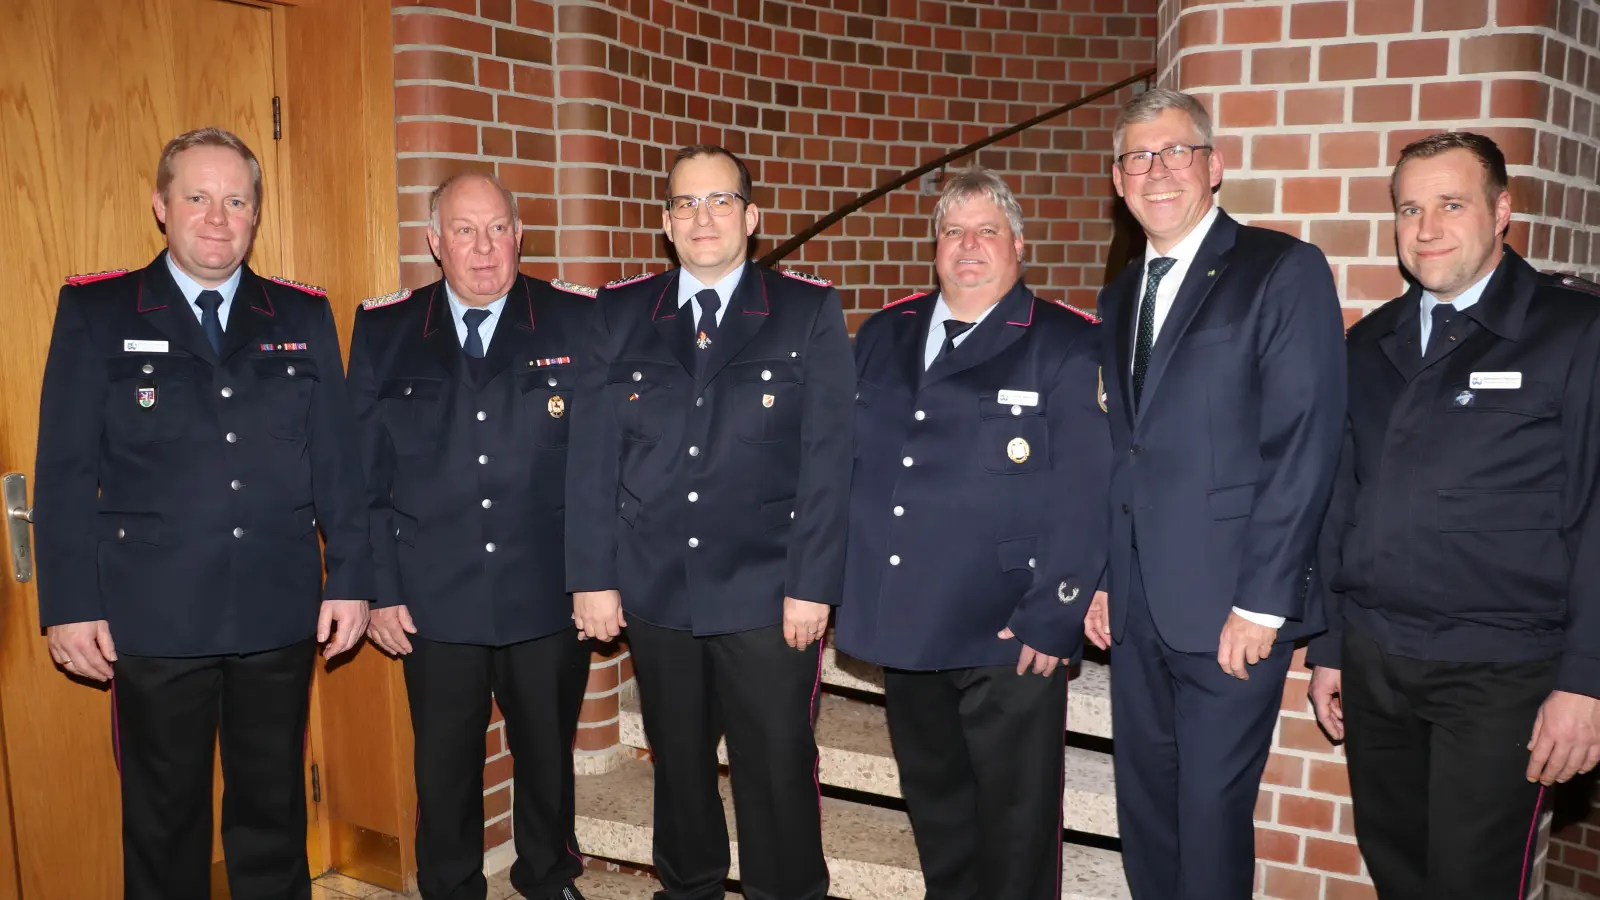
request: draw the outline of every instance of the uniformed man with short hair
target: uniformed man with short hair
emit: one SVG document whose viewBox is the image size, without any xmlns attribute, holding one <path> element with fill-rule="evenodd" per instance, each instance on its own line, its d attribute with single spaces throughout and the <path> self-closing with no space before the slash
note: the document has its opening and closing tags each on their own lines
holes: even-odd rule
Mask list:
<svg viewBox="0 0 1600 900">
<path fill-rule="evenodd" d="M 841 589 L 850 476 L 853 373 L 840 295 L 825 282 L 748 263 L 748 240 L 759 220 L 747 168 L 727 149 L 701 144 L 678 151 L 668 177 L 662 225 L 682 265 L 667 272 L 628 279 L 600 292 L 574 410 L 568 497 L 568 575 L 579 632 L 609 640 L 627 625 L 655 776 L 654 858 L 666 900 L 717 900 L 729 869 L 729 849 L 718 785 L 717 742 L 725 727 L 746 896 L 775 900 L 823 900 L 830 882 L 822 852 L 814 722 L 822 633 Z"/>
<path fill-rule="evenodd" d="M 1523 896 L 1545 787 L 1591 770 L 1600 759 L 1600 510 L 1600 286 L 1569 277 L 1540 274 L 1502 241 L 1513 213 L 1504 155 L 1490 138 L 1462 131 L 1425 137 L 1403 149 L 1392 180 L 1399 258 L 1414 282 L 1410 290 L 1352 326 L 1348 334 L 1349 410 L 1335 491 L 1320 540 L 1330 631 L 1310 645 L 1311 695 L 1318 719 L 1333 737 L 1346 741 L 1357 840 L 1378 892 L 1386 900 Z"/>
<path fill-rule="evenodd" d="M 1024 244 L 1021 208 L 999 174 L 976 167 L 952 174 L 932 218 L 939 289 L 894 302 L 865 322 L 857 338 L 856 448 L 845 597 L 836 630 L 840 651 L 884 667 L 888 723 L 929 897 L 1042 900 L 1060 898 L 1061 805 L 1068 661 L 1082 647 L 1084 614 L 1105 567 L 1109 526 L 1106 504 L 1111 444 L 1098 370 L 1098 337 L 1093 316 L 1037 298 L 1022 279 Z"/>
<path fill-rule="evenodd" d="M 514 196 L 492 175 L 468 173 L 447 178 L 430 196 L 429 242 L 445 277 L 427 287 L 368 300 L 357 317 L 349 367 L 372 498 L 371 530 L 379 582 L 370 635 L 384 650 L 402 657 L 415 739 L 415 771 L 420 807 L 417 846 L 419 888 L 424 900 L 484 900 L 487 889 L 482 862 L 483 736 L 491 717 L 491 694 L 503 712 L 514 771 L 513 824 L 517 857 L 509 875 L 520 895 L 535 900 L 582 900 L 573 882 L 583 870 L 575 837 L 572 747 L 589 670 L 589 644 L 577 640 L 564 581 L 563 518 L 566 454 L 578 345 L 584 336 L 593 289 L 519 275 L 521 227 Z"/>
<path fill-rule="evenodd" d="M 36 523 L 40 610 L 52 657 L 72 676 L 112 681 L 123 807 L 124 895 L 128 900 L 205 900 L 211 895 L 213 756 L 219 732 L 225 789 L 221 830 L 231 895 L 238 900 L 310 900 L 302 753 L 316 641 L 329 659 L 351 648 L 367 629 L 367 600 L 374 592 L 358 444 L 330 305 L 321 290 L 259 276 L 246 265 L 262 202 L 260 165 L 238 136 L 206 127 L 171 139 L 161 154 L 152 202 L 168 248 L 142 270 L 71 278 L 61 292 L 43 383 L 37 462 Z"/>
</svg>

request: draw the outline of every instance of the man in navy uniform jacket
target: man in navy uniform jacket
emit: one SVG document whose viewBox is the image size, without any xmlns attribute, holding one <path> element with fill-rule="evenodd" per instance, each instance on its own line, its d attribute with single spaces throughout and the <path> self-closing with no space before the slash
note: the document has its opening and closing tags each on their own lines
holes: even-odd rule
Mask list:
<svg viewBox="0 0 1600 900">
<path fill-rule="evenodd" d="M 177 136 L 163 150 L 152 201 L 165 230 L 168 249 L 141 271 L 71 279 L 61 293 L 43 382 L 36 491 L 40 612 L 54 660 L 74 676 L 113 683 L 123 808 L 124 896 L 129 900 L 204 900 L 211 895 L 213 756 L 219 731 L 226 789 L 221 828 L 231 895 L 240 900 L 310 900 L 303 777 L 303 743 L 316 641 L 330 658 L 351 648 L 365 632 L 373 583 L 357 440 L 330 305 L 321 291 L 261 277 L 245 266 L 262 199 L 260 166 L 247 145 L 229 132 L 211 127 Z"/>
<path fill-rule="evenodd" d="M 1112 478 L 1109 612 L 1098 603 L 1085 622 L 1095 643 L 1111 647 L 1116 780 L 1124 865 L 1135 900 L 1233 900 L 1250 896 L 1255 872 L 1253 812 L 1295 640 L 1321 630 L 1321 605 L 1307 602 L 1316 536 L 1330 492 L 1346 400 L 1342 317 L 1329 266 L 1318 248 L 1278 232 L 1239 225 L 1213 202 L 1225 163 L 1212 145 L 1210 117 L 1192 96 L 1156 89 L 1128 101 L 1114 127 L 1113 183 L 1149 239 L 1143 263 L 1126 269 L 1102 291 L 1102 355 L 1116 455 Z"/>
<path fill-rule="evenodd" d="M 952 176 L 933 215 L 939 291 L 898 300 L 866 321 L 857 338 L 856 454 L 845 593 L 836 631 L 841 651 L 885 667 L 887 718 L 929 897 L 982 897 L 988 900 L 1051 900 L 1060 896 L 1061 812 L 1067 670 L 1058 663 L 1075 655 L 1082 644 L 1082 618 L 1104 569 L 1107 534 L 1106 491 L 1112 449 L 1098 378 L 1098 337 L 1092 316 L 1036 298 L 1021 279 L 1024 244 L 1021 210 L 1003 178 L 977 167 Z"/>
<path fill-rule="evenodd" d="M 782 274 L 747 263 L 747 243 L 759 220 L 746 167 L 726 149 L 702 144 L 680 150 L 669 173 L 663 227 L 683 265 L 663 274 L 628 279 L 599 293 L 574 409 L 567 511 L 568 576 L 579 632 L 610 640 L 626 625 L 641 696 L 644 726 L 655 760 L 655 863 L 667 900 L 717 900 L 730 864 L 724 814 L 718 792 L 717 740 L 725 728 L 741 852 L 741 879 L 746 895 L 771 900 L 823 900 L 829 883 L 821 847 L 816 745 L 812 729 L 820 670 L 820 641 L 842 580 L 850 476 L 853 375 L 839 292 L 806 276 Z"/>
<path fill-rule="evenodd" d="M 583 336 L 592 290 L 560 281 L 556 286 L 518 273 L 521 229 L 514 196 L 492 176 L 471 172 L 445 180 L 430 197 L 429 241 L 445 276 L 428 287 L 368 300 L 357 318 L 349 368 L 372 499 L 371 530 L 379 589 L 370 631 L 375 643 L 403 659 L 415 741 L 415 771 L 420 808 L 417 844 L 419 888 L 425 900 L 483 900 L 488 887 L 482 871 L 483 737 L 495 698 L 502 711 L 515 768 L 513 887 L 532 900 L 575 900 L 581 866 L 574 834 L 572 748 L 588 673 L 589 647 L 577 639 L 564 578 L 565 451 L 576 379 L 572 359 Z"/>
</svg>

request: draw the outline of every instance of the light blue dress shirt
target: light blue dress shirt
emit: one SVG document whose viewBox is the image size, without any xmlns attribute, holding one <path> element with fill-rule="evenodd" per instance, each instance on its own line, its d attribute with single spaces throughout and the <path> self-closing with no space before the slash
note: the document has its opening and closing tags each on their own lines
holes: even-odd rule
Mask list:
<svg viewBox="0 0 1600 900">
<path fill-rule="evenodd" d="M 460 345 L 465 349 L 467 338 L 467 327 L 464 317 L 467 310 L 475 308 L 484 309 L 490 314 L 479 324 L 478 331 L 486 355 L 508 296 L 503 296 L 484 307 L 469 307 L 459 301 L 447 281 L 446 287 L 452 315 Z"/>
<path fill-rule="evenodd" d="M 678 298 L 677 302 L 680 309 L 686 304 L 690 304 L 694 323 L 699 321 L 701 310 L 696 295 L 707 287 L 686 269 L 680 268 Z M 710 288 L 717 292 L 721 302 L 716 314 L 716 322 L 720 326 L 731 303 L 731 296 L 738 283 L 747 264 L 742 262 Z"/>
<path fill-rule="evenodd" d="M 1431 312 L 1436 306 L 1443 305 L 1432 293 L 1424 291 L 1420 300 L 1420 334 L 1422 351 L 1421 355 L 1425 355 L 1431 334 L 1432 322 Z M 1493 271 L 1455 298 L 1451 303 L 1458 312 L 1467 309 L 1479 301 L 1493 275 Z"/>
<path fill-rule="evenodd" d="M 168 253 L 164 259 L 175 282 L 199 321 L 203 321 L 203 312 L 197 301 L 201 292 L 207 289 L 192 278 L 179 267 Z M 218 308 L 218 316 L 221 327 L 226 331 L 232 302 L 242 280 L 242 266 L 234 270 L 229 279 L 215 289 L 220 293 L 223 299 Z"/>
</svg>

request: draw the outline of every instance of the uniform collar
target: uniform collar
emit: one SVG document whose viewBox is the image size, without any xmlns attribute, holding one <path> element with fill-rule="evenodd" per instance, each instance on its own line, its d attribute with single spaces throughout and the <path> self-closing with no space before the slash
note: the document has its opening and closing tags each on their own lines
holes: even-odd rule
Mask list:
<svg viewBox="0 0 1600 900">
<path fill-rule="evenodd" d="M 1490 277 L 1481 281 L 1458 299 L 1455 305 L 1480 325 L 1504 339 L 1515 341 L 1519 338 L 1538 280 L 1538 272 L 1509 246 L 1504 246 L 1502 260 Z M 1467 307 L 1463 307 L 1461 301 L 1474 291 L 1478 294 Z"/>
</svg>

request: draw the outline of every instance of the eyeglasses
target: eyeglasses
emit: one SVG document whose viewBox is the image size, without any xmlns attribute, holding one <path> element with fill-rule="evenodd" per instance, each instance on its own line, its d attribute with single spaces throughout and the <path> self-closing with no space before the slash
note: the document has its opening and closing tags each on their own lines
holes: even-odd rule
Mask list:
<svg viewBox="0 0 1600 900">
<path fill-rule="evenodd" d="M 711 215 L 721 217 L 731 214 L 736 209 L 736 201 L 749 202 L 741 195 L 734 192 L 715 192 L 703 197 L 681 195 L 668 198 L 666 202 L 667 209 L 673 218 L 682 219 L 694 218 L 700 205 L 704 202 Z"/>
<path fill-rule="evenodd" d="M 1197 151 L 1212 149 L 1210 145 L 1180 145 L 1168 146 L 1160 151 L 1136 151 L 1122 154 L 1115 159 L 1124 174 L 1132 176 L 1147 174 L 1153 167 L 1156 158 L 1160 157 L 1164 166 L 1171 172 L 1189 168 L 1193 163 Z"/>
</svg>

